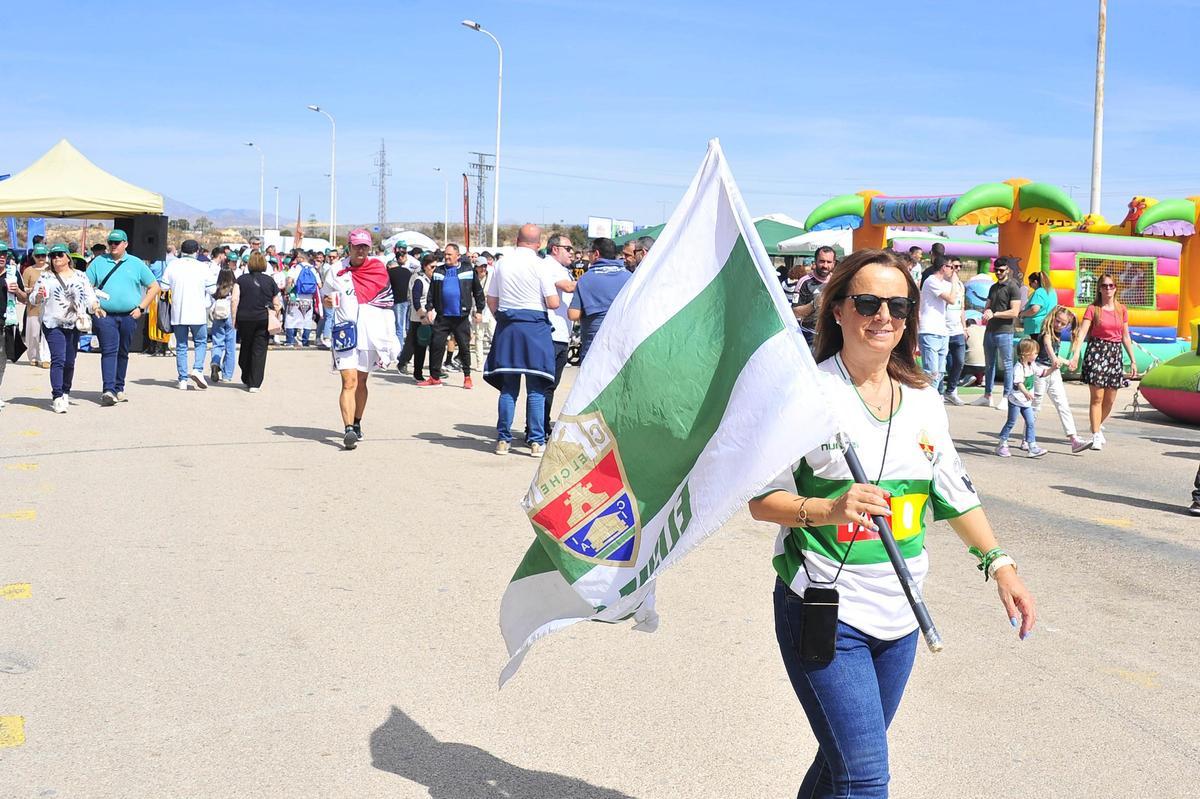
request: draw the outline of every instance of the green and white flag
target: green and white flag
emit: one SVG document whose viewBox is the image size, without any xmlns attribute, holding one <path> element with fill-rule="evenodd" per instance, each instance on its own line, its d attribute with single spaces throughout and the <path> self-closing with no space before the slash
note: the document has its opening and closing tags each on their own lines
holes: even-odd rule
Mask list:
<svg viewBox="0 0 1200 799">
<path fill-rule="evenodd" d="M 832 433 L 833 423 L 817 391 L 816 368 L 716 140 L 712 140 L 702 166 L 650 253 L 613 303 L 574 384 L 523 504 L 537 537 L 514 574 L 501 602 L 501 628 L 511 658 L 500 675 L 501 686 L 514 674 L 534 640 L 582 620 L 614 622 L 633 617 L 636 629 L 653 630 L 657 625 L 653 589 L 655 579 L 717 529 L 762 488 Z"/>
</svg>

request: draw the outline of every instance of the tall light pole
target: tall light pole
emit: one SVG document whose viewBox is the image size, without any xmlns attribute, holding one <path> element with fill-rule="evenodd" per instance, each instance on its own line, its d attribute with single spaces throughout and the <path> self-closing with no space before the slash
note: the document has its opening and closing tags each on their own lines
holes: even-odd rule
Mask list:
<svg viewBox="0 0 1200 799">
<path fill-rule="evenodd" d="M 275 227 L 277 231 L 279 228 L 279 187 L 274 185 L 275 207 Z"/>
<path fill-rule="evenodd" d="M 252 148 L 258 151 L 260 156 L 260 200 L 259 204 L 260 216 L 260 231 L 259 236 L 261 240 L 265 233 L 264 208 L 265 168 L 265 155 L 260 147 L 253 142 L 245 142 L 244 145 Z"/>
<path fill-rule="evenodd" d="M 462 25 L 485 34 L 495 42 L 499 54 L 497 104 L 494 189 L 493 208 L 492 243 L 493 250 L 498 246 L 499 195 L 501 168 L 501 151 L 500 147 L 501 135 L 501 118 L 503 75 L 503 50 L 497 38 L 478 23 L 472 20 L 462 20 Z"/>
<path fill-rule="evenodd" d="M 444 217 L 443 246 L 449 242 L 449 224 L 448 201 L 448 177 L 440 167 L 434 167 L 433 170 L 441 174 L 444 182 Z"/>
<path fill-rule="evenodd" d="M 1093 144 L 1090 204 L 1089 213 L 1099 216 L 1101 207 L 1101 174 L 1102 158 L 1104 85 L 1106 38 L 1106 0 L 1099 0 L 1096 73 L 1094 109 Z"/>
<path fill-rule="evenodd" d="M 336 246 L 336 123 L 332 115 L 317 105 L 307 105 L 309 110 L 322 114 L 328 118 L 331 123 L 331 162 L 330 185 L 330 226 L 329 235 L 331 246 Z"/>
</svg>

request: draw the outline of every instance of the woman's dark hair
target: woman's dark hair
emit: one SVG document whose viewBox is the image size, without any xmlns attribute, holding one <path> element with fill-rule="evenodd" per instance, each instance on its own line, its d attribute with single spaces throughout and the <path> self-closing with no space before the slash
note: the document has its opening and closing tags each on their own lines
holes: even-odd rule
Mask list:
<svg viewBox="0 0 1200 799">
<path fill-rule="evenodd" d="M 1033 270 L 1028 276 L 1027 280 L 1032 283 L 1036 282 L 1037 287 L 1040 288 L 1043 286 L 1043 276 L 1042 272 L 1038 270 Z"/>
<path fill-rule="evenodd" d="M 235 280 L 234 272 L 229 267 L 222 267 L 218 274 L 215 292 L 214 296 L 218 299 L 223 299 L 231 296 Z"/>
<path fill-rule="evenodd" d="M 923 388 L 929 384 L 926 374 L 916 365 L 914 353 L 917 348 L 918 322 L 918 291 L 904 259 L 891 250 L 866 249 L 857 251 L 838 263 L 824 288 L 817 328 L 814 358 L 819 363 L 840 352 L 844 344 L 841 328 L 834 317 L 834 308 L 851 294 L 851 284 L 857 273 L 867 266 L 875 264 L 896 269 L 904 278 L 911 307 L 902 335 L 892 352 L 887 370 L 890 377 L 910 388 Z"/>
<path fill-rule="evenodd" d="M 1119 300 L 1119 292 L 1120 286 L 1116 277 L 1110 274 L 1106 274 L 1102 273 L 1096 280 L 1093 300 L 1091 304 L 1097 307 L 1102 307 L 1104 302 L 1101 289 L 1101 284 L 1106 278 L 1112 281 L 1116 288 L 1113 298 L 1114 308 L 1116 312 L 1121 313 L 1125 306 Z"/>
<path fill-rule="evenodd" d="M 420 258 L 420 266 L 423 268 L 428 265 L 438 263 L 440 259 L 435 253 L 427 253 Z"/>
</svg>

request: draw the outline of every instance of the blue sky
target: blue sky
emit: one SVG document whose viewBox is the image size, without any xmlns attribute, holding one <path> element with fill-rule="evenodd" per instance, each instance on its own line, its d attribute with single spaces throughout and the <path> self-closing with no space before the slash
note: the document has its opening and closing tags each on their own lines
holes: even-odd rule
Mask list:
<svg viewBox="0 0 1200 799">
<path fill-rule="evenodd" d="M 258 207 L 258 158 L 242 141 L 258 141 L 267 155 L 268 224 L 273 213 L 272 186 L 280 185 L 282 218 L 295 214 L 297 194 L 322 221 L 328 216 L 329 124 L 304 106 L 314 102 L 328 109 L 338 121 L 339 222 L 371 221 L 377 215 L 372 160 L 383 137 L 393 166 L 389 186 L 389 220 L 434 220 L 442 216 L 443 183 L 434 166 L 451 174 L 451 218 L 461 218 L 461 177 L 471 152 L 494 149 L 496 49 L 489 38 L 459 25 L 472 17 L 496 34 L 506 49 L 501 221 L 583 221 L 591 213 L 655 225 L 679 198 L 712 137 L 719 137 L 753 214 L 784 212 L 800 218 L 827 196 L 871 187 L 889 194 L 958 193 L 979 182 L 1018 176 L 1065 185 L 1085 207 L 1089 187 L 1096 3 L 801 2 L 630 2 L 623 0 L 509 0 L 490 2 L 159 3 L 110 0 L 53 4 L 55 20 L 28 2 L 7 13 L 11 35 L 0 53 L 11 123 L 4 132 L 0 171 L 18 171 L 64 136 L 99 165 L 126 179 L 200 208 Z M 1134 193 L 1166 198 L 1200 193 L 1200 80 L 1188 40 L 1200 27 L 1200 0 L 1143 0 L 1110 3 L 1103 210 L 1115 222 Z"/>
</svg>

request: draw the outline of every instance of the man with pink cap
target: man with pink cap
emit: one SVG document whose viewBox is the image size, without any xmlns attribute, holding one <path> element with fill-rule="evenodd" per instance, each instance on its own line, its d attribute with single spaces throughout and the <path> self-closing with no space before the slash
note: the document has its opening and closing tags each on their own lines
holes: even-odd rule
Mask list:
<svg viewBox="0 0 1200 799">
<path fill-rule="evenodd" d="M 343 442 L 346 450 L 352 450 L 363 437 L 361 423 L 368 395 L 368 377 L 373 368 L 386 367 L 396 361 L 401 347 L 395 333 L 392 290 L 386 266 L 381 260 L 369 256 L 373 241 L 370 233 L 360 227 L 349 234 L 349 257 L 331 265 L 321 290 L 324 305 L 332 315 L 332 343 L 330 347 L 334 369 L 340 373 L 342 382 L 339 403 L 345 429 Z"/>
</svg>

